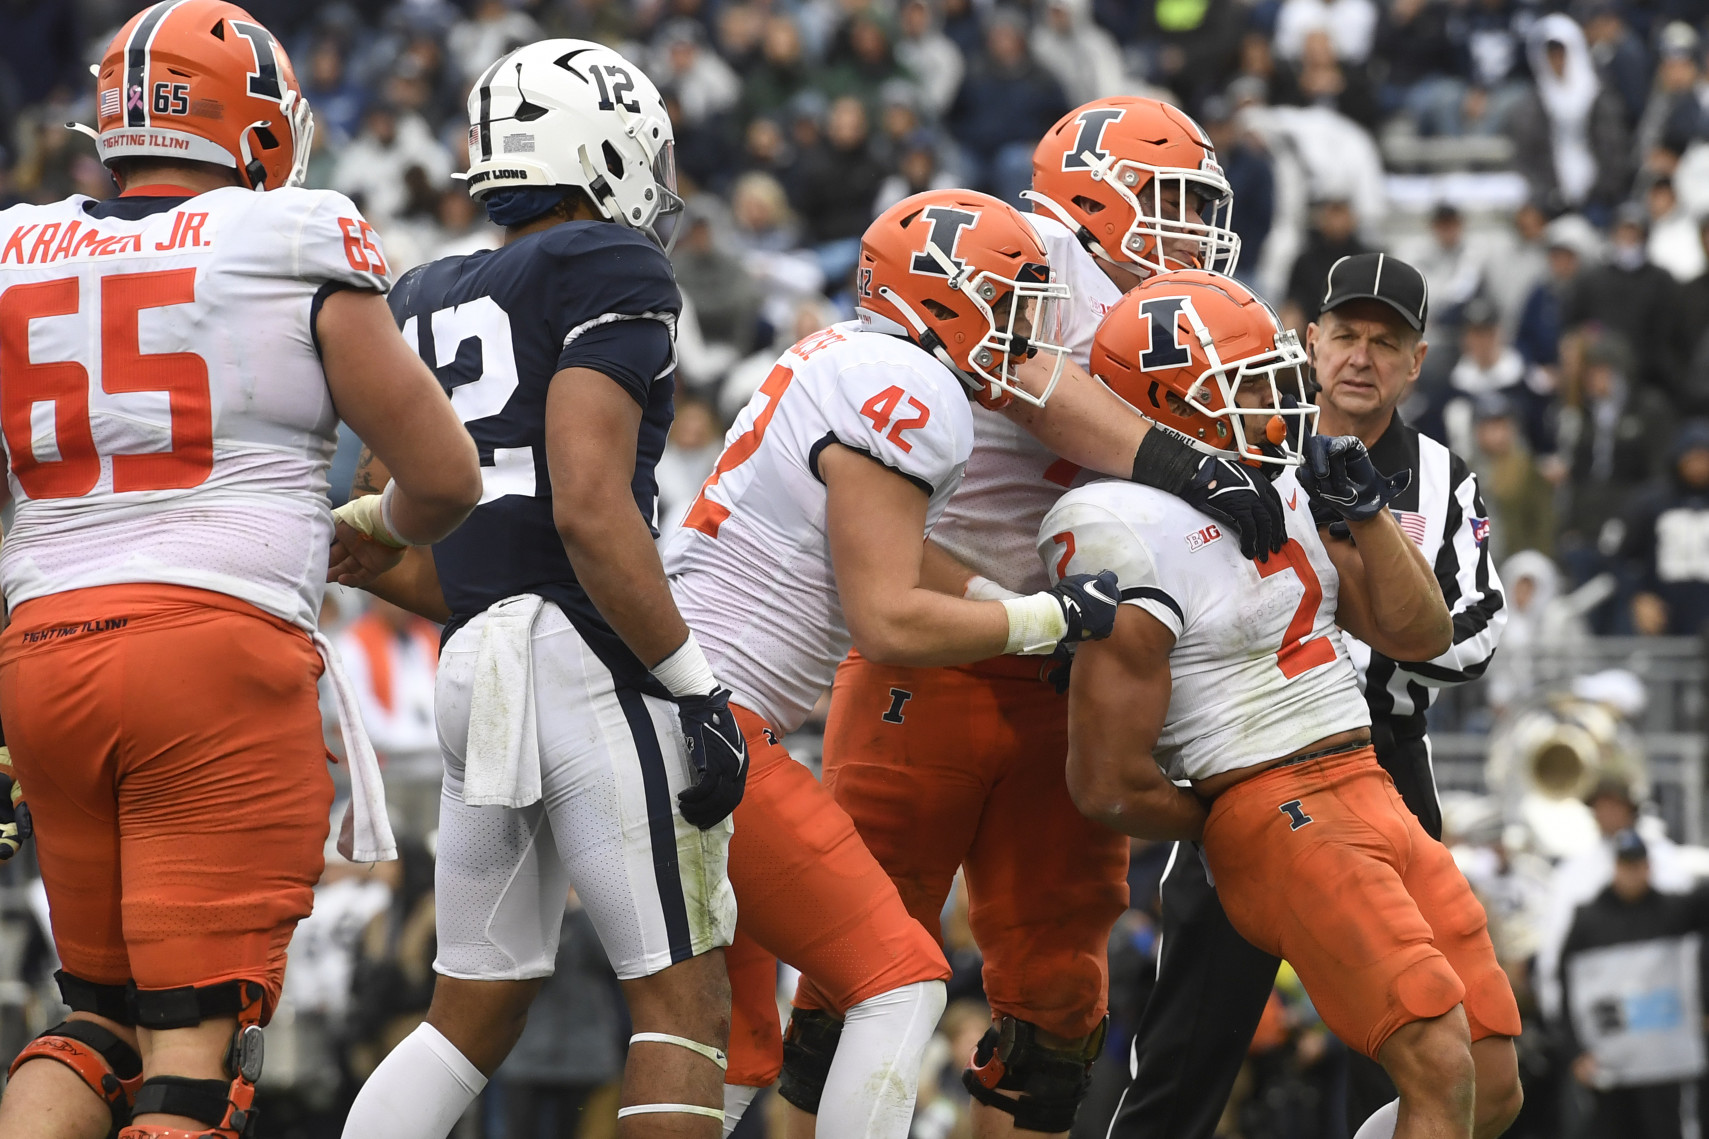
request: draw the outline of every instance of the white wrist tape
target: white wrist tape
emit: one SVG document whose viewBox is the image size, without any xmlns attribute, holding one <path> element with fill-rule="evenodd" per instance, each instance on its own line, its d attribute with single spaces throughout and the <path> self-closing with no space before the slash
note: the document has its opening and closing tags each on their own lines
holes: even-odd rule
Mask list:
<svg viewBox="0 0 1709 1139">
<path fill-rule="evenodd" d="M 1047 591 L 1025 596 L 1001 600 L 1009 616 L 1009 634 L 1003 653 L 1021 655 L 1049 655 L 1068 631 L 1067 621 L 1055 596 Z"/>
<path fill-rule="evenodd" d="M 718 683 L 702 650 L 691 633 L 684 643 L 651 669 L 652 675 L 676 697 L 701 696 L 718 689 Z"/>
<path fill-rule="evenodd" d="M 963 595 L 965 599 L 977 601 L 1004 601 L 1022 596 L 985 577 L 975 574 L 966 584 Z"/>
<path fill-rule="evenodd" d="M 389 524 L 387 505 L 393 484 L 389 484 L 381 495 L 367 495 L 349 500 L 333 512 L 335 520 L 345 523 L 369 539 L 392 548 L 401 548 L 411 545 L 408 541 L 398 536 Z"/>
</svg>

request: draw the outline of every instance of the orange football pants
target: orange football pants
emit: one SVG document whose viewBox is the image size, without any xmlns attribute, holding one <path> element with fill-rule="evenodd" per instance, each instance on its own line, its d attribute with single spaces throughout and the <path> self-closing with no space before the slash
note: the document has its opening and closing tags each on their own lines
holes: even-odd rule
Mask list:
<svg viewBox="0 0 1709 1139">
<path fill-rule="evenodd" d="M 1520 1017 L 1511 987 L 1495 956 L 1485 913 L 1446 847 L 1426 834 L 1368 747 L 1299 764 L 1273 768 L 1231 787 L 1213 801 L 1202 842 L 1221 902 L 1232 926 L 1256 947 L 1291 962 L 1325 1024 L 1346 1044 L 1373 1058 L 1394 1031 L 1405 1024 L 1441 1016 L 1463 1003 L 1473 1038 L 1520 1035 Z"/>
<path fill-rule="evenodd" d="M 264 985 L 264 1021 L 277 1003 L 292 929 L 311 912 L 333 795 L 315 689 L 323 664 L 306 633 L 228 595 L 195 589 L 152 584 L 97 587 L 52 595 L 19 605 L 0 641 L 0 720 L 32 815 L 56 948 L 67 972 L 93 983 L 163 989 L 244 979 Z"/>
<path fill-rule="evenodd" d="M 940 938 L 940 916 L 958 867 L 965 867 L 972 932 L 983 954 L 984 987 L 992 1009 L 1070 1039 L 1095 1029 L 1107 1010 L 1109 933 L 1127 906 L 1128 839 L 1080 815 L 1066 789 L 1067 699 L 1040 677 L 1050 663 L 1009 656 L 958 668 L 921 669 L 878 665 L 854 653 L 837 670 L 825 740 L 824 781 L 901 894 L 908 911 L 936 938 Z M 816 1008 L 825 1002 L 818 977 L 810 969 L 796 1004 Z"/>
<path fill-rule="evenodd" d="M 947 979 L 951 971 L 938 944 L 907 911 L 887 875 L 861 841 L 851 820 L 814 776 L 777 742 L 777 733 L 747 708 L 731 705 L 748 744 L 750 768 L 744 796 L 734 815 L 735 830 L 729 848 L 728 873 L 738 901 L 738 930 L 725 955 L 732 988 L 732 1019 L 726 1083 L 762 1087 L 775 1080 L 782 1067 L 782 1043 L 776 996 L 778 959 L 818 978 L 827 1007 L 839 1014 L 869 998 L 912 983 Z"/>
</svg>

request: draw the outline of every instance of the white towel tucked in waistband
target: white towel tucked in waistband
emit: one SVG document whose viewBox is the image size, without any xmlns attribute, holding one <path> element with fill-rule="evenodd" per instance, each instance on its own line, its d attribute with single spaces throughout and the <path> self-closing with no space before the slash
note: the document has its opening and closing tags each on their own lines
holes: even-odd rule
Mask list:
<svg viewBox="0 0 1709 1139">
<path fill-rule="evenodd" d="M 527 594 L 507 599 L 488 608 L 481 631 L 470 698 L 470 715 L 465 761 L 463 801 L 470 806 L 524 807 L 542 799 L 542 788 L 532 676 L 532 633 L 544 601 L 539 595 Z"/>
<path fill-rule="evenodd" d="M 311 638 L 325 665 L 343 738 L 351 785 L 351 803 L 338 840 L 338 851 L 350 860 L 360 862 L 390 861 L 397 858 L 396 842 L 389 821 L 384 787 L 376 755 L 362 722 L 355 692 L 333 645 L 317 630 L 313 630 Z"/>
</svg>

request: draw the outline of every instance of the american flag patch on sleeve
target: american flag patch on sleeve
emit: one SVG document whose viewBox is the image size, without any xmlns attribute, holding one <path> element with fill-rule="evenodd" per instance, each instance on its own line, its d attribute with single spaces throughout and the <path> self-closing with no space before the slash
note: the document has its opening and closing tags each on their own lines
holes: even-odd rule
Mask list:
<svg viewBox="0 0 1709 1139">
<path fill-rule="evenodd" d="M 1422 513 L 1400 510 L 1393 510 L 1392 512 L 1403 532 L 1418 546 L 1422 549 L 1426 540 L 1427 519 Z"/>
<path fill-rule="evenodd" d="M 101 92 L 99 100 L 99 113 L 101 117 L 118 116 L 122 110 L 122 100 L 120 88 L 111 88 Z"/>
</svg>

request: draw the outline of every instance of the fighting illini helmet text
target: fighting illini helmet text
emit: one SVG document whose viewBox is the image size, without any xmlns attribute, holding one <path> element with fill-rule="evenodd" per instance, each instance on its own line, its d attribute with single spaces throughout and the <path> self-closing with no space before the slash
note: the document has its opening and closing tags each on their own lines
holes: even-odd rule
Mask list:
<svg viewBox="0 0 1709 1139">
<path fill-rule="evenodd" d="M 1093 254 L 1115 263 L 1130 262 L 1152 273 L 1179 268 L 1200 268 L 1231 274 L 1238 261 L 1240 242 L 1231 227 L 1232 193 L 1207 134 L 1190 116 L 1170 105 L 1151 98 L 1120 96 L 1097 100 L 1077 108 L 1055 124 L 1034 150 L 1032 200 L 1037 211 L 1051 214 L 1077 233 Z"/>
<path fill-rule="evenodd" d="M 1089 369 L 1123 399 L 1152 420 L 1184 434 L 1196 448 L 1211 454 L 1232 450 L 1250 462 L 1278 467 L 1299 465 L 1304 436 L 1315 428 L 1317 408 L 1307 402 L 1307 359 L 1294 332 L 1284 329 L 1270 307 L 1232 279 L 1200 270 L 1183 270 L 1157 275 L 1131 290 L 1106 316 L 1094 339 Z"/>
<path fill-rule="evenodd" d="M 985 407 L 999 408 L 1016 398 L 1042 407 L 1060 378 L 1068 350 L 1060 344 L 1060 306 L 1070 295 L 1066 285 L 1052 282 L 1045 247 L 1021 213 L 994 197 L 967 190 L 936 190 L 907 197 L 880 215 L 863 235 L 857 277 L 857 312 L 864 327 L 910 337 L 956 373 Z M 1055 356 L 1055 369 L 1040 393 L 1029 392 L 1015 381 L 1015 367 L 1040 352 Z"/>
<path fill-rule="evenodd" d="M 103 163 L 126 157 L 199 161 L 234 169 L 244 186 L 261 191 L 302 183 L 313 134 L 312 116 L 282 45 L 243 9 L 223 0 L 162 0 L 132 17 L 109 44 L 97 69 L 98 129 L 75 126 L 95 138 Z"/>
</svg>

